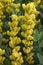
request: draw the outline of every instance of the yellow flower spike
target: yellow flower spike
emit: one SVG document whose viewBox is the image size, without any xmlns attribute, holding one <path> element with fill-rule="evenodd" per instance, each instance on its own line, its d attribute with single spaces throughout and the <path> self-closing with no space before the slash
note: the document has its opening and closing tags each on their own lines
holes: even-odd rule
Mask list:
<svg viewBox="0 0 43 65">
<path fill-rule="evenodd" d="M 2 22 L 4 22 L 4 21 L 0 21 L 0 32 L 2 33 L 3 37 L 2 43 L 7 43 L 8 41 L 9 47 L 10 48 L 12 53 L 11 54 L 9 57 L 11 61 L 12 65 L 23 65 L 21 64 L 25 61 L 23 61 L 24 59 L 30 63 L 31 64 L 35 63 L 34 62 L 34 57 L 33 50 L 33 46 L 34 40 L 33 42 L 34 36 L 33 38 L 34 30 L 35 26 L 37 25 L 36 22 L 36 20 L 37 22 L 36 17 L 40 12 L 37 11 L 36 7 L 40 2 L 40 0 L 36 0 L 35 2 L 31 2 L 26 4 L 22 4 L 22 8 L 24 9 L 24 14 L 23 15 L 19 15 L 18 17 L 18 12 L 21 10 L 19 9 L 21 5 L 20 3 L 15 3 L 14 0 L 0 0 L 0 7 L 1 5 L 0 10 L 0 19 L 3 20 L 4 18 L 7 19 L 5 18 L 6 16 L 5 17 L 6 13 L 5 14 L 4 16 L 4 14 L 5 10 L 8 14 L 8 15 L 13 12 L 13 7 L 15 10 L 16 14 L 10 14 L 12 15 L 7 17 L 11 18 L 11 21 L 8 21 L 8 25 L 10 29 L 9 28 L 6 32 L 6 29 L 4 33 L 2 28 L 3 24 Z M 2 56 L 5 56 L 2 54 L 5 54 L 5 50 L 2 50 L 0 47 L 0 63 L 4 64 L 3 63 L 3 62 L 5 59 L 6 58 Z M 9 37 L 9 39 L 4 38 L 4 35 L 8 35 Z M 25 53 L 27 55 L 26 58 L 24 54 L 24 56 L 21 54 Z M 22 47 L 22 43 L 24 46 L 23 48 Z M 19 22 L 21 24 L 19 27 Z M 22 52 L 22 48 L 23 50 L 23 53 Z M 21 36 L 18 35 L 21 34 Z M 3 48 L 3 45 L 2 46 Z"/>
<path fill-rule="evenodd" d="M 16 47 L 12 50 L 12 55 L 10 55 L 10 59 L 14 61 L 10 62 L 13 63 L 15 65 L 15 63 L 18 65 L 18 64 L 20 65 L 24 62 L 23 61 L 22 53 L 17 51 L 20 51 L 16 49 L 20 46 L 18 46 Z"/>
</svg>

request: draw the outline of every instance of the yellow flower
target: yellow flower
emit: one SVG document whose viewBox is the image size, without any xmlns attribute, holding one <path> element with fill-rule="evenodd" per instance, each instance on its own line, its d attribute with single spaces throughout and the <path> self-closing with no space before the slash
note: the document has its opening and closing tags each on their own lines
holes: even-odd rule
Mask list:
<svg viewBox="0 0 43 65">
<path fill-rule="evenodd" d="M 1 55 L 5 54 L 5 50 L 2 50 L 0 47 L 0 55 Z"/>
<path fill-rule="evenodd" d="M 20 10 L 18 9 L 16 9 L 17 14 Z"/>
<path fill-rule="evenodd" d="M 35 3 L 37 5 L 42 1 L 40 0 L 36 0 Z"/>
<path fill-rule="evenodd" d="M 18 16 L 14 14 L 11 16 L 12 20 L 13 21 L 17 21 L 18 20 Z"/>
<path fill-rule="evenodd" d="M 12 37 L 10 41 L 9 42 L 9 46 L 13 48 L 14 48 L 16 44 L 20 44 L 21 43 L 21 39 L 18 37 Z"/>
<path fill-rule="evenodd" d="M 27 35 L 25 32 L 21 32 L 21 34 L 25 39 Z"/>
<path fill-rule="evenodd" d="M 20 50 L 20 46 L 15 47 L 12 51 L 13 53 L 15 50 L 18 51 Z"/>
<path fill-rule="evenodd" d="M 0 22 L 0 26 L 3 26 L 3 22 Z"/>
<path fill-rule="evenodd" d="M 27 35 L 27 40 L 33 40 L 34 38 L 34 37 L 29 35 L 28 37 Z"/>
<path fill-rule="evenodd" d="M 4 8 L 3 4 L 0 2 L 0 10 Z"/>
<path fill-rule="evenodd" d="M 22 43 L 26 46 L 32 46 L 33 45 L 33 41 L 23 40 L 22 39 Z"/>
<path fill-rule="evenodd" d="M 12 65 L 14 64 L 15 65 L 17 64 L 18 65 L 18 64 L 20 65 L 24 62 L 23 61 L 22 53 L 17 51 L 21 50 L 20 49 L 20 47 L 18 46 L 16 47 L 12 50 L 12 54 L 10 56 L 10 60 L 12 60 L 11 64 L 12 62 Z M 16 49 L 19 48 L 18 50 Z"/>
<path fill-rule="evenodd" d="M 34 47 L 29 47 L 26 49 L 27 48 L 23 48 L 23 51 L 26 53 L 30 53 L 33 48 Z"/>
<path fill-rule="evenodd" d="M 5 59 L 5 57 L 0 56 L 0 64 L 4 64 L 3 63 Z"/>
<path fill-rule="evenodd" d="M 23 30 L 26 30 L 28 26 L 29 25 L 23 24 L 22 27 Z"/>
<path fill-rule="evenodd" d="M 9 46 L 12 48 L 14 48 L 14 42 L 13 41 L 9 41 Z"/>
<path fill-rule="evenodd" d="M 11 7 L 7 7 L 6 10 L 6 12 L 10 13 L 12 10 L 12 8 Z"/>
<path fill-rule="evenodd" d="M 16 8 L 19 8 L 20 7 L 20 3 L 15 4 L 14 2 L 13 6 Z"/>
</svg>

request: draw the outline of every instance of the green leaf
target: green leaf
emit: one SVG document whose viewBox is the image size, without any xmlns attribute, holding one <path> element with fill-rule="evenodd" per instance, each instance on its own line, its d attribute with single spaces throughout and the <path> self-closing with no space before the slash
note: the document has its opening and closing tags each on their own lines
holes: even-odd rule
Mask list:
<svg viewBox="0 0 43 65">
<path fill-rule="evenodd" d="M 41 33 L 40 31 L 39 40 L 43 38 L 43 30 Z"/>
<path fill-rule="evenodd" d="M 2 42 L 2 34 L 0 32 L 0 45 Z"/>
<path fill-rule="evenodd" d="M 19 26 L 23 25 L 24 23 L 24 21 L 22 20 L 20 21 L 19 22 Z"/>
<path fill-rule="evenodd" d="M 8 59 L 6 59 L 4 65 L 11 65 L 11 61 Z"/>
<path fill-rule="evenodd" d="M 10 54 L 11 54 L 11 49 L 7 46 L 9 45 L 5 45 L 5 49 L 6 51 L 5 55 L 8 59 Z"/>
<path fill-rule="evenodd" d="M 43 40 L 39 43 L 39 47 L 43 47 Z"/>
<path fill-rule="evenodd" d="M 38 58 L 41 64 L 43 64 L 43 55 L 42 55 L 39 53 L 37 53 Z"/>
<path fill-rule="evenodd" d="M 39 33 L 36 29 L 34 35 L 34 41 L 40 40 L 39 39 Z"/>
</svg>

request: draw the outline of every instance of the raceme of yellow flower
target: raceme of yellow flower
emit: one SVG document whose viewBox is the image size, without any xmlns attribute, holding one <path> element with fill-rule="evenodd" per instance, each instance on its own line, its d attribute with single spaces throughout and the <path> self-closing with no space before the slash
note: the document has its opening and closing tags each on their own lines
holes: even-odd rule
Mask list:
<svg viewBox="0 0 43 65">
<path fill-rule="evenodd" d="M 37 25 L 36 21 L 37 23 L 36 16 L 41 12 L 37 11 L 36 7 L 40 2 L 40 0 L 36 0 L 35 2 L 31 2 L 26 4 L 22 4 L 22 5 L 19 3 L 15 3 L 14 1 L 16 0 L 0 0 L 0 32 L 2 35 L 3 36 L 1 45 L 0 46 L 1 47 L 0 50 L 0 64 L 4 64 L 3 63 L 5 59 L 5 63 L 6 61 L 5 57 L 6 59 L 5 55 L 4 57 L 6 50 L 3 50 L 2 47 L 3 45 L 5 49 L 5 46 L 9 45 L 7 46 L 9 47 L 11 52 L 9 56 L 8 55 L 9 59 L 10 61 L 11 59 L 11 64 L 14 65 L 22 65 L 24 62 L 24 58 L 25 60 L 26 61 L 30 64 L 34 64 L 35 60 L 34 59 L 34 54 L 33 49 L 34 49 L 33 45 L 34 43 L 34 39 L 33 34 L 34 36 L 35 26 Z M 18 15 L 17 13 L 20 12 L 20 9 L 21 5 L 24 11 L 24 14 L 22 15 Z M 7 22 L 9 28 L 6 30 L 7 26 L 5 27 L 6 24 L 4 23 Z M 16 10 L 16 13 L 13 13 L 15 12 Z M 7 35 L 8 37 L 9 38 L 6 37 Z M 21 46 L 24 45 L 24 47 Z M 8 20 L 7 18 L 8 16 Z M 24 56 L 23 54 L 24 52 Z M 4 44 L 5 43 L 7 44 Z"/>
</svg>

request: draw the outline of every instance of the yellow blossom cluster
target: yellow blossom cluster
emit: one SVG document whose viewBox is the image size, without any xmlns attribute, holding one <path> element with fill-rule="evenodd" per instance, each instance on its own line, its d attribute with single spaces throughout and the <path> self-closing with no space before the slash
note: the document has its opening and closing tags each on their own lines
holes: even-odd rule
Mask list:
<svg viewBox="0 0 43 65">
<path fill-rule="evenodd" d="M 23 8 L 25 13 L 24 12 L 24 16 L 21 16 L 20 19 L 21 19 L 25 22 L 21 25 L 21 27 L 23 31 L 22 30 L 21 34 L 24 38 L 22 41 L 22 42 L 25 46 L 23 49 L 24 53 L 28 54 L 27 55 L 26 60 L 28 57 L 28 60 L 27 61 L 31 64 L 35 63 L 34 62 L 33 56 L 34 54 L 32 56 L 33 45 L 33 41 L 34 37 L 33 38 L 34 30 L 36 24 L 35 20 L 36 22 L 36 16 L 40 13 L 36 10 L 35 6 L 36 8 L 35 2 L 31 2 L 33 3 L 23 4 L 22 5 Z M 30 55 L 32 55 L 31 58 L 29 60 Z"/>
<path fill-rule="evenodd" d="M 34 42 L 34 38 L 33 35 L 35 30 L 34 30 L 36 25 L 37 19 L 36 21 L 36 16 L 41 12 L 37 11 L 36 7 L 40 2 L 40 0 L 36 0 L 35 2 L 31 2 L 26 4 L 22 4 L 22 8 L 24 11 L 24 15 L 17 15 L 18 11 L 19 13 L 20 11 L 21 4 L 19 3 L 15 3 L 14 1 L 16 0 L 0 0 L 0 33 L 1 33 L 3 37 L 1 45 L 5 48 L 5 46 L 9 45 L 7 46 L 10 48 L 11 52 L 9 56 L 8 56 L 11 61 L 11 64 L 14 65 L 22 65 L 24 62 L 24 58 L 26 62 L 27 61 L 29 64 L 33 64 L 35 62 L 34 59 L 34 55 L 33 48 L 34 50 L 33 46 Z M 4 55 L 6 50 L 2 50 L 0 47 L 0 64 L 4 64 L 3 63 L 5 59 Z M 8 29 L 4 31 L 3 32 L 4 25 L 5 27 L 5 23 L 6 21 L 9 27 L 9 29 Z M 5 37 L 9 36 L 8 37 L 8 38 Z M 5 43 L 7 44 L 2 44 Z M 15 13 L 16 11 L 16 15 Z M 7 56 L 7 53 L 6 54 Z"/>
<path fill-rule="evenodd" d="M 0 64 L 4 64 L 3 63 L 5 59 L 5 57 L 3 55 L 5 54 L 5 50 L 2 50 L 0 47 Z"/>
<path fill-rule="evenodd" d="M 12 48 L 14 48 L 16 45 L 21 43 L 21 39 L 20 38 L 16 36 L 17 37 L 10 37 L 9 47 L 10 46 Z"/>
<path fill-rule="evenodd" d="M 36 9 L 36 7 L 35 2 L 31 2 L 33 3 L 23 4 L 22 5 L 22 6 L 24 10 L 25 14 L 24 12 L 24 15 L 20 16 L 18 16 L 14 14 L 13 13 L 11 17 L 12 21 L 13 22 L 8 22 L 8 23 L 10 27 L 10 31 L 7 31 L 7 33 L 10 37 L 9 46 L 14 49 L 16 48 L 14 47 L 20 43 L 21 45 L 23 43 L 25 47 L 22 48 L 24 53 L 28 55 L 23 57 L 25 58 L 25 60 L 29 62 L 31 64 L 35 63 L 34 62 L 34 58 L 33 60 L 34 53 L 32 52 L 33 48 L 33 44 L 34 42 L 33 41 L 34 37 L 33 37 L 35 25 L 36 25 L 36 17 L 39 13 Z M 22 39 L 18 37 L 17 38 L 17 34 L 22 34 L 20 35 L 24 38 Z M 11 63 L 14 65 L 19 65 L 15 63 L 19 63 L 17 62 L 16 61 L 18 60 L 14 61 Z M 23 21 L 23 24 L 21 26 L 17 26 L 20 24 L 20 20 L 21 22 Z M 13 51 L 11 56 L 10 55 L 11 58 L 10 59 L 12 58 L 12 59 L 13 61 L 14 59 L 12 57 L 13 55 Z M 21 31 L 21 32 L 18 31 L 22 30 Z M 19 64 L 20 65 L 21 65 L 21 63 Z M 15 52 L 15 51 L 14 50 L 14 52 Z M 17 53 L 18 53 L 18 52 L 17 51 Z M 15 54 L 14 53 L 14 55 L 15 55 Z M 17 55 L 17 54 L 16 53 L 16 55 Z M 20 57 L 20 59 L 21 59 L 21 58 Z M 22 20 L 22 21 L 21 21 L 21 20 Z"/>
<path fill-rule="evenodd" d="M 17 13 L 21 10 L 19 10 L 20 6 L 20 3 L 15 4 L 14 2 L 13 6 L 14 8 L 16 13 Z"/>
<path fill-rule="evenodd" d="M 12 15 L 11 18 L 12 18 L 12 22 L 8 22 L 8 23 L 10 27 L 10 31 L 7 31 L 7 34 L 11 36 L 16 36 L 20 30 L 20 27 L 16 27 L 18 26 L 18 19 L 17 15 Z"/>
<path fill-rule="evenodd" d="M 10 59 L 12 60 L 11 64 L 12 62 L 12 65 L 20 65 L 24 62 L 23 61 L 22 53 L 18 51 L 20 51 L 20 46 L 15 47 L 12 51 L 12 55 L 10 55 Z"/>
</svg>

